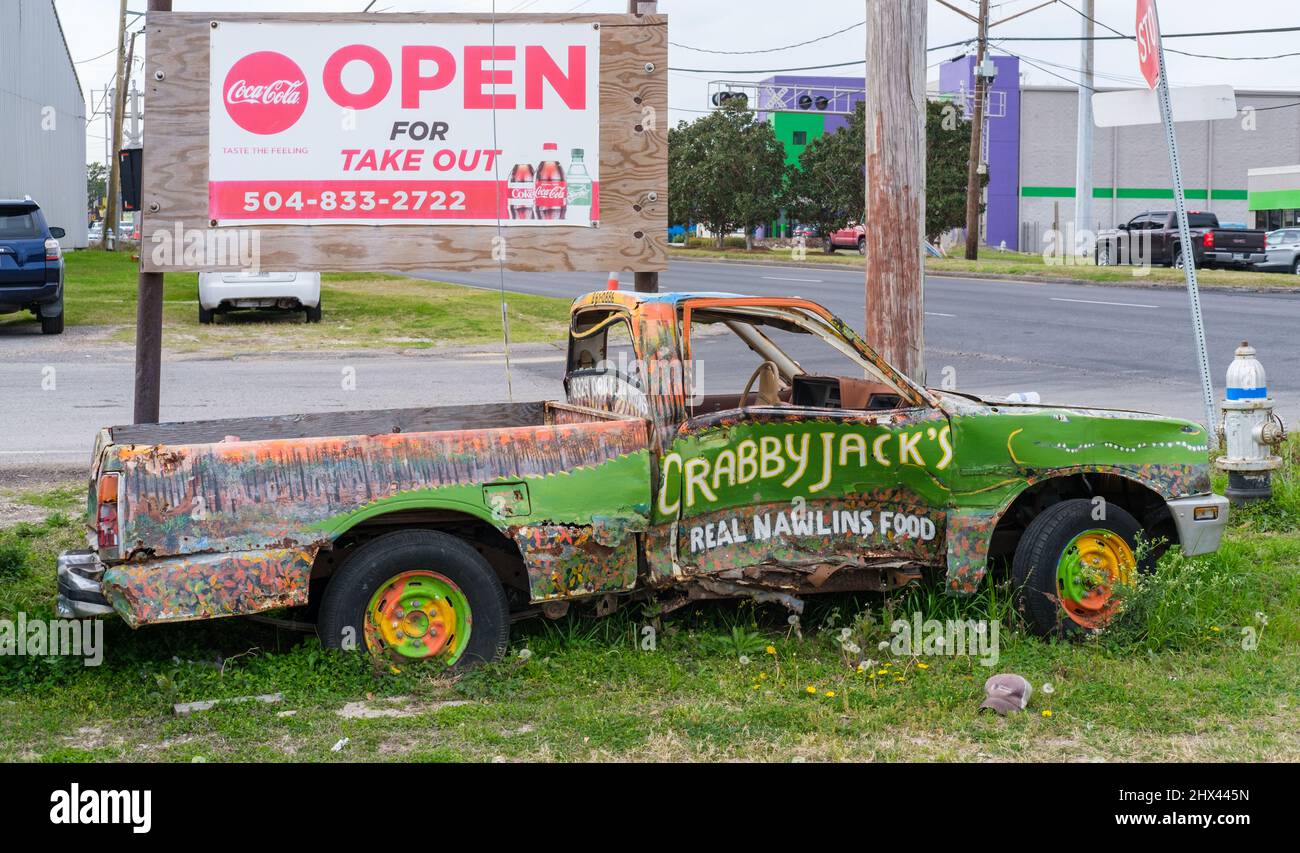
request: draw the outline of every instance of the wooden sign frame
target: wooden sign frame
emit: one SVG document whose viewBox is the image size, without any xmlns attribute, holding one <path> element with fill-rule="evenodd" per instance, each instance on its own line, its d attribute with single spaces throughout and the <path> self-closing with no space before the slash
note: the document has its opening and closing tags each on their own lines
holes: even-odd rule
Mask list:
<svg viewBox="0 0 1300 853">
<path fill-rule="evenodd" d="M 387 13 L 378 17 L 385 23 L 573 23 L 600 24 L 600 221 L 598 227 L 513 226 L 499 231 L 496 225 L 419 224 L 375 225 L 249 225 L 260 233 L 260 269 L 304 271 L 387 271 L 507 269 L 521 271 L 664 271 L 667 263 L 667 125 L 667 64 L 667 19 L 666 15 L 474 14 Z M 160 261 L 154 258 L 155 234 L 214 230 L 208 217 L 209 101 L 209 47 L 212 22 L 319 23 L 376 23 L 374 14 L 333 14 L 185 13 L 150 11 L 147 21 L 146 106 L 140 259 L 142 272 L 196 271 L 178 251 Z M 494 250 L 499 233 L 508 239 L 503 259 Z M 204 266 L 214 270 L 239 268 L 237 256 L 226 266 Z"/>
</svg>

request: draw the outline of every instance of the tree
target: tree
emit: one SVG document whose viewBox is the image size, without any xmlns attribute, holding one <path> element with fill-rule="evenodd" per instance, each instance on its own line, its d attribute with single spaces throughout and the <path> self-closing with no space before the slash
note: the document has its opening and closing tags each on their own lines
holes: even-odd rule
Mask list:
<svg viewBox="0 0 1300 853">
<path fill-rule="evenodd" d="M 861 221 L 865 207 L 864 164 L 863 159 L 865 118 L 861 101 L 846 127 L 814 139 L 801 154 L 798 168 L 792 172 L 788 194 L 791 215 L 800 223 L 815 226 L 820 234 L 825 235 L 851 221 Z"/>
<path fill-rule="evenodd" d="M 783 148 L 768 123 L 754 121 L 752 114 L 739 104 L 730 104 L 690 123 L 683 121 L 669 133 L 669 214 L 672 222 L 699 222 L 715 234 L 718 247 L 722 247 L 725 235 L 737 227 L 745 227 L 747 248 L 751 246 L 753 229 L 779 215 L 786 177 Z"/>
<path fill-rule="evenodd" d="M 925 231 L 927 239 L 933 242 L 947 230 L 965 225 L 967 178 L 971 125 L 969 121 L 962 119 L 956 105 L 949 101 L 929 101 L 927 105 L 926 142 L 927 146 L 926 205 Z M 981 187 L 988 183 L 988 173 L 981 176 Z"/>
<path fill-rule="evenodd" d="M 106 195 L 107 171 L 104 164 L 96 162 L 87 165 L 87 200 L 91 211 L 96 212 Z"/>
<path fill-rule="evenodd" d="M 799 167 L 792 176 L 789 193 L 791 213 L 799 222 L 816 226 L 823 236 L 851 221 L 861 221 L 865 209 L 864 152 L 865 117 L 863 104 L 859 102 L 846 127 L 813 140 L 801 154 Z M 929 101 L 927 105 L 926 238 L 932 241 L 951 228 L 964 226 L 965 221 L 966 173 L 971 128 L 954 104 L 946 101 Z"/>
</svg>

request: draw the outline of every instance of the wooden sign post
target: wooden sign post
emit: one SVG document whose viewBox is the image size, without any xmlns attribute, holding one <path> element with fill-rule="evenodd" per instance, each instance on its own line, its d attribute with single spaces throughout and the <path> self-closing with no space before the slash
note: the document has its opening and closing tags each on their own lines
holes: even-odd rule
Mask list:
<svg viewBox="0 0 1300 853">
<path fill-rule="evenodd" d="M 658 272 L 667 266 L 667 140 L 655 121 L 667 111 L 667 20 L 659 15 L 481 14 L 290 14 L 170 12 L 170 0 L 150 0 L 147 28 L 148 125 L 145 140 L 137 349 L 136 420 L 157 421 L 161 338 L 161 273 L 180 270 L 361 271 L 481 270 Z"/>
</svg>

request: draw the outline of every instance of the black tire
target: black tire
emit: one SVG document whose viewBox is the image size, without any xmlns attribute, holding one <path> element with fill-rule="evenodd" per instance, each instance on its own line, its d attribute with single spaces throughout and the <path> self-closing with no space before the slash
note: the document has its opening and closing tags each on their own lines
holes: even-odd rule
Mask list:
<svg viewBox="0 0 1300 853">
<path fill-rule="evenodd" d="M 866 244 L 865 237 L 859 237 L 857 244 L 857 250 L 860 255 L 865 257 L 866 253 Z"/>
<path fill-rule="evenodd" d="M 1113 503 L 1105 504 L 1105 520 L 1093 519 L 1094 503 L 1087 499 L 1072 499 L 1053 504 L 1033 519 L 1022 536 L 1015 551 L 1012 567 L 1013 582 L 1019 606 L 1032 632 L 1041 637 L 1056 636 L 1070 638 L 1084 635 L 1093 628 L 1082 626 L 1068 614 L 1060 602 L 1057 575 L 1057 568 L 1068 547 L 1079 535 L 1090 530 L 1103 529 L 1119 535 L 1137 556 L 1138 538 L 1142 528 L 1128 512 Z M 1155 555 L 1148 553 L 1137 558 L 1137 571 L 1147 573 L 1154 569 Z"/>
<path fill-rule="evenodd" d="M 1292 273 L 1296 275 L 1300 275 L 1300 256 L 1297 256 L 1293 262 L 1292 269 Z"/>
<path fill-rule="evenodd" d="M 198 319 L 200 324 L 205 325 L 212 324 L 215 319 L 215 310 L 206 309 L 200 304 L 198 311 Z"/>
<path fill-rule="evenodd" d="M 316 305 L 311 307 L 306 307 L 305 311 L 307 323 L 320 323 L 322 318 L 322 301 L 318 296 L 318 301 Z"/>
<path fill-rule="evenodd" d="M 1183 269 L 1183 253 L 1181 248 L 1176 248 L 1173 257 L 1171 266 L 1176 269 Z"/>
<path fill-rule="evenodd" d="M 823 238 L 823 249 L 826 254 L 833 254 L 837 249 L 830 236 Z"/>
<path fill-rule="evenodd" d="M 321 602 L 317 631 L 323 645 L 330 648 L 365 648 L 365 611 L 375 593 L 386 581 L 403 572 L 422 569 L 436 571 L 455 583 L 467 599 L 473 617 L 469 641 L 454 667 L 458 670 L 502 658 L 508 645 L 510 621 L 505 591 L 490 565 L 474 548 L 456 537 L 435 531 L 412 529 L 384 534 L 364 544 L 351 554 L 330 580 Z"/>
<path fill-rule="evenodd" d="M 64 313 L 61 309 L 57 316 L 51 317 L 40 316 L 41 330 L 43 334 L 47 335 L 62 334 L 64 330 Z"/>
<path fill-rule="evenodd" d="M 1111 258 L 1110 247 L 1108 246 L 1100 246 L 1096 249 L 1095 260 L 1095 265 L 1099 267 L 1106 267 L 1111 266 Z"/>
</svg>

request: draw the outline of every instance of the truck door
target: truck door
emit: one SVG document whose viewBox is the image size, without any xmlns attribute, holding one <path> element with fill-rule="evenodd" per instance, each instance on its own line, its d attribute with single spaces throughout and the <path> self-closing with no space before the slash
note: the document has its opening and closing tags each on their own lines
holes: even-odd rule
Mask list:
<svg viewBox="0 0 1300 853">
<path fill-rule="evenodd" d="M 663 458 L 661 501 L 672 500 L 679 518 L 675 547 L 679 574 L 712 577 L 710 582 L 821 589 L 837 571 L 869 565 L 940 562 L 943 552 L 947 469 L 952 460 L 948 421 L 920 389 L 908 383 L 819 307 L 801 300 L 720 298 L 691 301 L 684 310 L 683 329 L 696 392 L 692 410 Z"/>
</svg>

